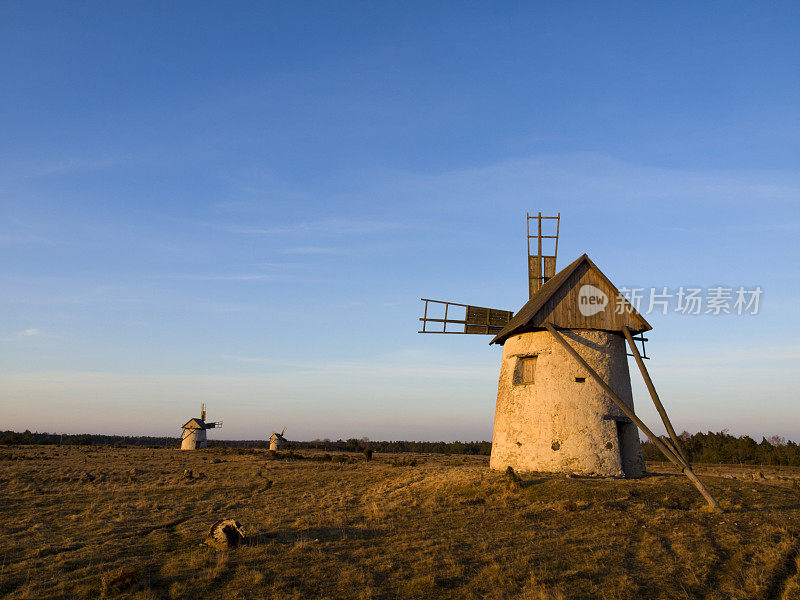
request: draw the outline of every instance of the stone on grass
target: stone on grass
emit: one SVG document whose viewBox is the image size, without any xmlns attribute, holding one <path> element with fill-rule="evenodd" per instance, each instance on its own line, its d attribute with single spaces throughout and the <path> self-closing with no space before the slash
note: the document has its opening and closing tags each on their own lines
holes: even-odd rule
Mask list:
<svg viewBox="0 0 800 600">
<path fill-rule="evenodd" d="M 204 543 L 205 545 L 218 550 L 228 550 L 236 548 L 246 543 L 246 530 L 239 522 L 234 519 L 229 518 L 216 521 L 211 527 L 207 538 Z"/>
</svg>

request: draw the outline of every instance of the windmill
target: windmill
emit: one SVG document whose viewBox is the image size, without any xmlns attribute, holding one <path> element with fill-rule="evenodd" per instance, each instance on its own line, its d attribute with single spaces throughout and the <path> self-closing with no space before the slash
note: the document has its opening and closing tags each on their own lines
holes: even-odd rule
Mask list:
<svg viewBox="0 0 800 600">
<path fill-rule="evenodd" d="M 517 312 L 425 298 L 421 333 L 493 335 L 490 343 L 503 345 L 490 463 L 492 469 L 504 470 L 510 467 L 519 472 L 542 471 L 624 477 L 642 477 L 645 473 L 638 430 L 642 430 L 658 449 L 690 479 L 715 511 L 721 508 L 695 475 L 653 385 L 636 342 L 644 348 L 644 332 L 653 329 L 585 253 L 556 273 L 560 216 L 544 216 L 540 213 L 526 216 L 528 255 L 528 302 Z M 670 438 L 659 438 L 635 415 L 625 343 L 634 358 Z"/>
<path fill-rule="evenodd" d="M 287 441 L 284 437 L 285 432 L 285 428 L 279 433 L 275 432 L 270 436 L 269 441 L 270 442 L 269 447 L 270 450 L 277 451 L 282 450 L 283 446 Z"/>
<path fill-rule="evenodd" d="M 219 427 L 222 427 L 222 422 L 206 422 L 206 408 L 204 402 L 201 406 L 201 414 L 200 418 L 193 418 L 186 422 L 182 427 L 181 450 L 193 450 L 197 448 L 207 448 L 207 441 L 206 430 Z"/>
</svg>

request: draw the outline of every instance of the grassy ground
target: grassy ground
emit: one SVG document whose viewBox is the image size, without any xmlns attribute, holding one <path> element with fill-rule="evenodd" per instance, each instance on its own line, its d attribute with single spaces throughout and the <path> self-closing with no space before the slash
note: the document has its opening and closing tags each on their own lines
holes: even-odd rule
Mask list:
<svg viewBox="0 0 800 600">
<path fill-rule="evenodd" d="M 488 469 L 486 458 L 415 455 L 377 455 L 368 463 L 358 454 L 330 459 L 271 459 L 268 453 L 41 447 L 0 450 L 0 596 L 11 598 L 414 598 L 551 598 L 658 599 L 703 598 L 736 599 L 799 598 L 800 471 L 699 466 L 698 472 L 726 509 L 725 515 L 709 514 L 689 481 L 659 464 L 648 465 L 654 475 L 633 481 L 530 474 L 518 482 Z M 218 552 L 199 546 L 212 523 L 223 517 L 234 517 L 248 529 L 250 545 L 231 552 Z M 195 478 L 184 478 L 184 469 L 192 469 Z"/>
</svg>

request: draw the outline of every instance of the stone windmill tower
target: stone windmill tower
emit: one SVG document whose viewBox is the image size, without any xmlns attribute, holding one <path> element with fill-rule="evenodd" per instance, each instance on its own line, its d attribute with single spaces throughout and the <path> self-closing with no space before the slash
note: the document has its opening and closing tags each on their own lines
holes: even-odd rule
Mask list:
<svg viewBox="0 0 800 600">
<path fill-rule="evenodd" d="M 529 301 L 515 314 L 510 311 L 425 299 L 421 333 L 468 334 L 489 334 L 494 336 L 490 343 L 503 345 L 490 465 L 494 470 L 543 471 L 638 478 L 645 473 L 638 431 L 642 430 L 674 464 L 690 477 L 712 506 L 719 507 L 694 474 L 651 382 L 636 342 L 645 343 L 642 333 L 652 328 L 585 253 L 559 272 L 555 271 L 561 216 L 549 217 L 527 215 Z M 640 369 L 671 439 L 658 439 L 634 413 L 626 342 Z M 552 235 L 542 234 L 543 223 L 551 225 Z M 545 244 L 552 246 L 552 254 L 542 252 Z M 537 222 L 535 232 L 531 234 L 531 221 Z M 530 246 L 535 239 L 535 254 Z"/>
<path fill-rule="evenodd" d="M 269 441 L 269 449 L 273 451 L 278 451 L 282 450 L 284 445 L 287 441 L 284 436 L 285 432 L 285 428 L 279 433 L 275 432 L 270 436 Z"/>
<path fill-rule="evenodd" d="M 206 413 L 205 404 L 201 404 L 201 414 L 200 418 L 193 418 L 186 422 L 182 427 L 181 450 L 194 450 L 198 448 L 207 448 L 207 436 L 206 432 L 208 429 L 222 427 L 222 422 L 206 422 Z"/>
</svg>

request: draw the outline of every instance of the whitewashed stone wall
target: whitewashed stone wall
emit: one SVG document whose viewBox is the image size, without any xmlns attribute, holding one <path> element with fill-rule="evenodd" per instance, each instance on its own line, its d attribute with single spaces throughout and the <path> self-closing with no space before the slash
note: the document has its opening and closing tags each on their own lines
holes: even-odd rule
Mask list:
<svg viewBox="0 0 800 600">
<path fill-rule="evenodd" d="M 492 469 L 505 470 L 509 465 L 518 472 L 539 471 L 609 476 L 640 477 L 645 473 L 638 432 L 635 425 L 621 422 L 619 434 L 616 418 L 624 419 L 624 415 L 605 393 L 558 343 L 548 331 L 540 331 L 511 336 L 504 344 L 499 385 L 490 465 Z M 628 406 L 634 408 L 624 339 L 621 335 L 597 330 L 570 330 L 561 332 L 565 338 Z M 514 373 L 519 357 L 537 356 L 533 383 L 515 384 Z M 575 382 L 582 377 L 586 382 Z"/>
</svg>

